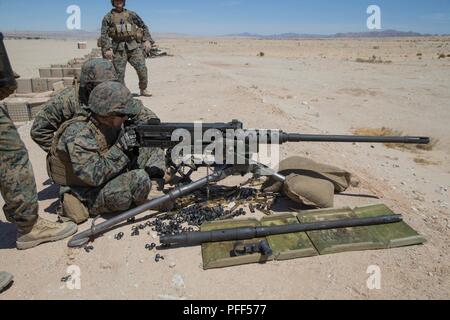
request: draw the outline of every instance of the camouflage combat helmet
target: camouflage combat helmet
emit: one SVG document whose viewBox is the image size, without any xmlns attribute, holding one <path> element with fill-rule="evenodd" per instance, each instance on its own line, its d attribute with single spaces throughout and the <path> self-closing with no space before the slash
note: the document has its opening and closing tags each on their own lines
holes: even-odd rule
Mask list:
<svg viewBox="0 0 450 320">
<path fill-rule="evenodd" d="M 98 85 L 92 92 L 90 96 L 88 109 L 95 114 L 102 116 L 116 115 L 134 115 L 138 113 L 137 105 L 134 101 L 130 91 L 125 86 L 119 82 L 107 81 Z"/>
<path fill-rule="evenodd" d="M 101 83 L 107 81 L 117 81 L 118 77 L 116 72 L 114 66 L 111 61 L 105 59 L 99 58 L 90 59 L 84 63 L 81 70 L 80 83 L 80 87 L 85 87 L 87 83 L 92 83 L 96 84 Z"/>
<path fill-rule="evenodd" d="M 126 0 L 123 0 L 123 5 L 125 8 L 126 2 Z M 111 0 L 111 3 L 114 8 L 114 0 Z"/>
</svg>

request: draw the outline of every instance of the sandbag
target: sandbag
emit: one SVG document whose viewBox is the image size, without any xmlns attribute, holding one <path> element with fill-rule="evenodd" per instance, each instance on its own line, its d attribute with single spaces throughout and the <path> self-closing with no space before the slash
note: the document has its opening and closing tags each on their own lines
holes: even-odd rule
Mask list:
<svg viewBox="0 0 450 320">
<path fill-rule="evenodd" d="M 351 177 L 350 173 L 337 167 L 319 163 L 306 158 L 294 156 L 281 161 L 278 172 L 285 176 L 292 174 L 307 176 L 312 178 L 323 179 L 332 183 L 334 187 L 334 192 L 337 193 L 344 192 L 350 185 Z M 270 178 L 263 184 L 262 189 L 266 192 L 279 192 L 282 190 L 283 184 Z"/>
<path fill-rule="evenodd" d="M 324 179 L 301 175 L 295 174 L 288 175 L 284 184 L 283 185 L 283 193 L 292 200 L 298 203 L 315 208 L 332 208 L 334 204 L 334 193 L 335 189 L 333 183 Z"/>
<path fill-rule="evenodd" d="M 81 201 L 73 195 L 69 193 L 65 193 L 63 196 L 62 207 L 62 216 L 68 218 L 77 224 L 80 224 L 88 220 L 89 216 L 89 211 Z"/>
</svg>

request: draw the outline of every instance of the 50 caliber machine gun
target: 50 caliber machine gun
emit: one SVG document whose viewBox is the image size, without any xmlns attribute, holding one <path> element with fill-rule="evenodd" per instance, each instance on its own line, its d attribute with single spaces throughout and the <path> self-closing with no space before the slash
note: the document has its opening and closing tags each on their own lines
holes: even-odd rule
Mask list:
<svg viewBox="0 0 450 320">
<path fill-rule="evenodd" d="M 237 120 L 227 123 L 162 123 L 156 122 L 145 125 L 128 126 L 127 130 L 134 132 L 141 147 L 149 147 L 162 148 L 168 150 L 168 164 L 176 169 L 179 174 L 185 178 L 189 178 L 192 173 L 200 167 L 206 166 L 216 168 L 227 164 L 244 166 L 251 163 L 252 155 L 259 152 L 260 145 L 281 145 L 287 143 L 312 142 L 375 143 L 422 144 L 428 144 L 431 140 L 427 137 L 395 136 L 360 136 L 338 135 L 320 135 L 288 133 L 279 130 L 267 129 L 244 129 L 243 123 Z M 188 148 L 183 150 L 188 157 L 180 158 L 177 152 L 171 153 L 176 146 Z M 207 157 L 206 149 L 216 152 L 213 157 Z M 182 167 L 188 167 L 190 171 L 186 174 L 182 171 Z"/>
<path fill-rule="evenodd" d="M 125 212 L 97 225 L 93 224 L 91 228 L 74 236 L 69 242 L 69 247 L 80 247 L 86 245 L 92 238 L 104 233 L 114 226 L 146 211 L 156 208 L 165 203 L 187 195 L 212 183 L 218 182 L 232 175 L 243 175 L 250 173 L 260 176 L 270 176 L 277 181 L 285 183 L 286 178 L 265 165 L 253 160 L 253 155 L 259 151 L 258 146 L 263 143 L 268 145 L 289 143 L 308 142 L 379 143 L 420 144 L 428 144 L 431 140 L 427 137 L 348 136 L 342 135 L 318 135 L 291 133 L 286 133 L 278 130 L 250 129 L 244 130 L 242 123 L 236 120 L 229 123 L 161 123 L 157 122 L 144 125 L 130 126 L 126 129 L 135 133 L 141 147 L 155 147 L 167 149 L 167 154 L 178 155 L 174 150 L 179 147 L 186 152 L 189 159 L 181 157 L 168 157 L 169 165 L 173 166 L 190 183 L 176 187 L 165 195 L 153 199 L 144 204 Z M 212 173 L 196 181 L 190 181 L 190 174 L 202 166 L 214 168 Z M 212 159 L 205 157 L 192 161 L 200 152 L 203 157 L 208 149 L 217 151 Z M 187 165 L 190 169 L 186 175 L 183 170 Z M 172 239 L 166 239 L 169 244 Z M 348 223 L 342 225 L 349 227 Z M 210 148 L 213 143 L 214 148 Z"/>
</svg>

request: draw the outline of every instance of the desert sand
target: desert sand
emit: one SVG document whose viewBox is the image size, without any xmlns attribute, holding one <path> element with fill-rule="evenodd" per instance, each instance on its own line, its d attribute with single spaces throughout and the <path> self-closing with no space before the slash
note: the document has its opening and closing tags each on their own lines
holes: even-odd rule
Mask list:
<svg viewBox="0 0 450 320">
<path fill-rule="evenodd" d="M 11 288 L 0 295 L 0 299 L 417 299 L 450 299 L 450 160 L 450 42 L 450 38 L 348 39 L 269 41 L 242 39 L 160 39 L 157 44 L 174 56 L 148 60 L 152 98 L 142 98 L 144 104 L 158 114 L 163 121 L 228 121 L 239 119 L 249 128 L 279 128 L 289 132 L 329 134 L 351 134 L 358 128 L 389 128 L 409 135 L 430 136 L 435 141 L 432 150 L 393 149 L 382 145 L 314 143 L 287 144 L 281 147 L 282 157 L 299 155 L 341 167 L 353 173 L 361 183 L 345 193 L 379 197 L 336 196 L 335 207 L 385 203 L 403 216 L 406 222 L 428 239 L 425 245 L 397 249 L 346 253 L 264 264 L 203 271 L 200 247 L 170 249 L 163 252 L 165 260 L 155 263 L 155 253 L 144 249 L 145 244 L 156 241 L 150 235 L 131 237 L 131 225 L 122 227 L 95 240 L 93 252 L 87 253 L 82 249 L 68 249 L 65 241 L 43 245 L 27 251 L 15 250 L 15 226 L 5 222 L 4 214 L 0 212 L 0 269 L 14 273 L 15 282 Z M 61 63 L 90 51 L 96 41 L 88 41 L 88 50 L 77 50 L 75 40 L 8 40 L 6 45 L 15 69 L 24 77 L 37 76 L 38 68 L 54 63 Z M 41 215 L 56 220 L 55 215 L 48 213 L 57 199 L 57 189 L 43 184 L 48 179 L 45 167 L 45 154 L 30 140 L 31 123 L 18 124 L 20 133 L 27 146 L 34 169 L 39 193 Z M 81 271 L 81 290 L 69 290 L 61 280 L 70 265 L 79 266 Z M 368 278 L 367 269 L 370 265 L 380 266 L 382 277 L 380 290 L 368 290 L 366 283 Z M 137 75 L 129 64 L 126 79 L 128 87 L 138 93 Z M 120 231 L 125 233 L 124 240 L 116 241 L 113 235 Z M 374 54 L 383 63 L 370 63 Z M 242 182 L 237 177 L 225 183 Z M 90 224 L 83 224 L 79 230 L 86 230 Z"/>
</svg>

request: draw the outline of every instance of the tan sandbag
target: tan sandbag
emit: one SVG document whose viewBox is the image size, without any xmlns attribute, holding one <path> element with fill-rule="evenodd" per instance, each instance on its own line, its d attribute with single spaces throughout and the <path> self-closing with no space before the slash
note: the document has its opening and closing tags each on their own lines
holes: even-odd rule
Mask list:
<svg viewBox="0 0 450 320">
<path fill-rule="evenodd" d="M 329 180 L 294 174 L 290 174 L 287 178 L 283 186 L 283 193 L 295 202 L 316 208 L 332 208 L 334 201 L 334 186 Z"/>
<path fill-rule="evenodd" d="M 285 176 L 292 174 L 296 174 L 316 178 L 325 179 L 333 184 L 335 193 L 339 193 L 345 191 L 350 185 L 351 177 L 350 173 L 340 168 L 324 164 L 318 163 L 312 160 L 306 158 L 294 156 L 281 161 L 278 172 Z M 273 179 L 269 178 L 262 186 L 263 190 L 267 192 L 279 192 L 282 188 L 282 183 L 274 181 Z"/>
<path fill-rule="evenodd" d="M 63 197 L 62 206 L 62 216 L 68 218 L 77 224 L 80 224 L 88 220 L 89 216 L 89 211 L 79 199 L 69 193 L 65 193 Z"/>
</svg>

